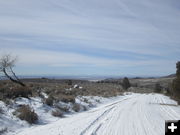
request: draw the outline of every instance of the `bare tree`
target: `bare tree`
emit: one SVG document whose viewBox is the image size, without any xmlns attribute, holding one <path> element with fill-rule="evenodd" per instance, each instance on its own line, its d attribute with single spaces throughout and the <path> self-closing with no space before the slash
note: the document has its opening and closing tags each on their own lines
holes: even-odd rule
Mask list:
<svg viewBox="0 0 180 135">
<path fill-rule="evenodd" d="M 16 75 L 12 68 L 14 67 L 17 60 L 17 57 L 13 57 L 9 54 L 7 54 L 3 55 L 0 59 L 0 72 L 4 74 L 7 78 L 13 82 L 18 84 L 22 86 L 26 86 L 25 85 Z"/>
</svg>

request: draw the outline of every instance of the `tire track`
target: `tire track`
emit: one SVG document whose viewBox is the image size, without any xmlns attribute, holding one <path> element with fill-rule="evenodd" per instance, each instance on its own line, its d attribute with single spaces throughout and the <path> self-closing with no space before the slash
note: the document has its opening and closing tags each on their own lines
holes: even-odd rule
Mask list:
<svg viewBox="0 0 180 135">
<path fill-rule="evenodd" d="M 115 102 L 105 106 L 102 108 L 105 108 L 112 107 L 108 109 L 96 119 L 87 127 L 80 133 L 80 135 L 84 135 L 85 134 L 91 130 L 93 132 L 89 134 L 95 135 L 101 127 L 109 118 L 110 117 L 112 116 L 108 114 L 111 114 L 109 113 L 113 111 L 114 112 L 116 111 L 117 107 L 121 105 L 121 103 L 124 103 L 125 101 L 129 101 L 129 100 L 137 98 L 137 96 L 133 96 L 133 97 L 126 98 L 122 100 L 118 101 Z M 99 122 L 99 123 L 97 126 L 96 123 L 97 123 Z M 96 111 L 98 111 L 97 109 Z M 93 112 L 95 112 L 94 110 Z M 105 121 L 104 119 L 105 117 Z"/>
<path fill-rule="evenodd" d="M 87 127 L 80 133 L 80 135 L 84 135 L 87 131 L 88 133 L 88 131 L 91 127 L 95 125 L 95 123 L 96 123 L 108 114 L 115 106 L 114 106 L 110 108 L 105 111 L 96 119 Z"/>
</svg>

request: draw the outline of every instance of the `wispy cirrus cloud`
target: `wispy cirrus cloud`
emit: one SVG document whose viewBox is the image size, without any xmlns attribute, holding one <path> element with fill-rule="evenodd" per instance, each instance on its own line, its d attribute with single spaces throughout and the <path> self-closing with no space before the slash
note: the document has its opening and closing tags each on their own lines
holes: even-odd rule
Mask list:
<svg viewBox="0 0 180 135">
<path fill-rule="evenodd" d="M 180 41 L 179 37 L 180 33 L 180 7 L 180 2 L 176 0 L 171 1 L 167 0 L 150 1 L 148 0 L 139 0 L 135 1 L 131 0 L 98 0 L 86 0 L 88 1 L 78 0 L 75 1 L 71 0 L 41 0 L 37 1 L 33 0 L 11 0 L 7 1 L 0 1 L 0 50 L 10 52 L 19 56 L 19 63 L 22 65 L 37 67 L 41 65 L 48 66 L 44 72 L 51 73 L 53 67 L 57 73 L 62 71 L 74 74 L 72 68 L 77 68 L 77 74 L 87 74 L 82 72 L 82 69 L 87 70 L 88 74 L 123 74 L 128 74 L 131 68 L 137 69 L 132 71 L 132 75 L 145 74 L 152 74 L 154 75 L 167 74 L 175 71 L 175 62 L 180 59 L 180 46 L 179 48 Z M 22 69 L 17 69 L 20 74 L 31 74 L 31 70 L 21 72 Z M 59 67 L 69 67 L 69 70 L 65 69 L 57 69 Z M 160 73 L 162 66 L 166 68 Z M 101 70 L 107 71 L 106 72 L 100 73 Z M 148 69 L 150 65 L 152 69 Z"/>
</svg>

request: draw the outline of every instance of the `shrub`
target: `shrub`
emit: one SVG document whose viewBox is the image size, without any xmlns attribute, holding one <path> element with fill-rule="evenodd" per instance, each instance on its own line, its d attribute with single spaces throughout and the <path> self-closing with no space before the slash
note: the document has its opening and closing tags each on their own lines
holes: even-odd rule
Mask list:
<svg viewBox="0 0 180 135">
<path fill-rule="evenodd" d="M 126 76 L 123 80 L 122 85 L 124 89 L 127 89 L 131 86 L 128 78 Z"/>
<path fill-rule="evenodd" d="M 60 104 L 55 104 L 55 107 L 60 110 L 64 112 L 69 112 L 69 107 L 68 106 L 58 105 Z"/>
<path fill-rule="evenodd" d="M 89 103 L 88 99 L 86 97 L 85 99 L 84 97 L 83 102 L 88 103 Z"/>
<path fill-rule="evenodd" d="M 28 87 L 16 86 L 12 86 L 14 87 L 8 88 L 5 92 L 5 96 L 9 98 L 13 98 L 22 97 L 28 98 L 31 94 L 32 97 L 32 90 Z"/>
<path fill-rule="evenodd" d="M 79 112 L 81 108 L 80 105 L 81 104 L 76 103 L 74 104 L 72 109 L 76 112 Z"/>
<path fill-rule="evenodd" d="M 5 98 L 4 97 L 3 102 L 7 105 L 13 105 L 13 101 L 11 99 Z"/>
<path fill-rule="evenodd" d="M 38 116 L 34 111 L 29 105 L 22 105 L 21 107 L 17 109 L 15 113 L 19 119 L 20 118 L 22 120 L 26 120 L 27 122 L 31 124 L 35 123 L 38 119 Z"/>
<path fill-rule="evenodd" d="M 178 102 L 180 105 L 180 79 L 178 78 L 177 78 L 173 80 L 172 87 L 172 94 L 173 98 L 175 98 Z"/>
<path fill-rule="evenodd" d="M 176 77 L 173 81 L 172 86 L 172 92 L 171 92 L 174 99 L 178 101 L 178 104 L 180 104 L 180 61 L 178 63 L 177 61 L 176 67 L 177 69 L 176 73 Z"/>
<path fill-rule="evenodd" d="M 0 131 L 0 135 L 5 134 L 3 133 L 7 132 L 7 128 L 1 128 Z"/>
<path fill-rule="evenodd" d="M 46 100 L 45 98 L 45 104 L 46 104 L 50 106 L 52 106 L 54 102 L 54 97 L 53 96 L 49 96 Z"/>
<path fill-rule="evenodd" d="M 75 97 L 71 95 L 64 95 L 61 100 L 61 101 L 66 102 L 70 102 L 74 103 L 75 101 Z"/>
<path fill-rule="evenodd" d="M 179 77 L 180 77 L 180 62 L 179 60 L 176 64 L 176 68 L 177 68 L 176 72 L 176 76 Z"/>
<path fill-rule="evenodd" d="M 68 80 L 67 83 L 68 85 L 72 85 L 72 80 Z"/>
<path fill-rule="evenodd" d="M 155 88 L 154 92 L 159 93 L 161 92 L 162 88 L 159 83 L 157 83 L 155 84 Z"/>
<path fill-rule="evenodd" d="M 67 95 L 61 94 L 56 97 L 57 99 L 58 100 L 66 103 L 70 102 L 75 103 L 75 97 L 72 95 Z"/>
<path fill-rule="evenodd" d="M 4 112 L 2 108 L 0 106 L 0 114 L 3 114 Z"/>
<path fill-rule="evenodd" d="M 52 111 L 52 115 L 56 117 L 63 117 L 63 112 L 61 110 L 57 109 Z"/>
<path fill-rule="evenodd" d="M 88 107 L 84 106 L 83 107 L 83 111 L 87 111 L 88 109 Z"/>
</svg>

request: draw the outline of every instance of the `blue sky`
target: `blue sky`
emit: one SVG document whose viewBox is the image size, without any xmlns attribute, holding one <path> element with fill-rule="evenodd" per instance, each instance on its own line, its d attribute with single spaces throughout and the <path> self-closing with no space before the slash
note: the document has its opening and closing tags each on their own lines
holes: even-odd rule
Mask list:
<svg viewBox="0 0 180 135">
<path fill-rule="evenodd" d="M 103 75 L 126 76 L 132 75 L 135 76 L 154 76 L 167 75 L 175 72 L 175 64 L 180 58 L 180 0 L 37 0 L 0 0 L 0 54 L 9 53 L 18 57 L 18 61 L 14 70 L 20 75 Z"/>
</svg>

